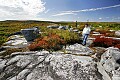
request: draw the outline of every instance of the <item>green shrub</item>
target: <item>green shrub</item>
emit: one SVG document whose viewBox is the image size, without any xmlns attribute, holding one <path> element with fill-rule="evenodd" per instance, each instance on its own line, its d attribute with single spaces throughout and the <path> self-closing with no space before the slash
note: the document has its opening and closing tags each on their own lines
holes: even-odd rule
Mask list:
<svg viewBox="0 0 120 80">
<path fill-rule="evenodd" d="M 53 33 L 58 35 L 61 36 L 62 39 L 65 39 L 63 40 L 67 43 L 65 44 L 70 44 L 78 42 L 76 43 L 80 43 L 80 38 L 79 34 L 74 32 L 70 32 L 67 30 L 62 30 L 54 29 L 50 29 L 52 30 L 48 30 L 46 33 L 46 34 Z"/>
</svg>

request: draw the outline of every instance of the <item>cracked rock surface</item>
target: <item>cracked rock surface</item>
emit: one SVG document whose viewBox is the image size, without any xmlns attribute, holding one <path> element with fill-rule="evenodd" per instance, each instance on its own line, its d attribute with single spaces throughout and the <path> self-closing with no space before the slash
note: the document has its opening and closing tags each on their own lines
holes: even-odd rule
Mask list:
<svg viewBox="0 0 120 80">
<path fill-rule="evenodd" d="M 108 74 L 109 77 L 110 75 L 110 79 L 108 80 L 120 80 L 120 49 L 111 47 L 110 47 L 106 49 L 108 50 L 101 56 L 100 64 L 102 65 L 103 70 L 105 70 Z M 102 77 L 105 77 L 105 74 L 103 73 L 104 76 Z"/>
<path fill-rule="evenodd" d="M 8 58 L 4 59 L 0 59 L 0 80 L 103 80 L 102 77 L 102 75 L 98 72 L 96 62 L 91 57 L 87 56 L 78 56 L 70 54 L 63 54 L 63 52 L 52 52 L 52 54 L 51 54 L 47 51 L 38 51 L 34 52 L 16 52 L 11 54 Z"/>
</svg>

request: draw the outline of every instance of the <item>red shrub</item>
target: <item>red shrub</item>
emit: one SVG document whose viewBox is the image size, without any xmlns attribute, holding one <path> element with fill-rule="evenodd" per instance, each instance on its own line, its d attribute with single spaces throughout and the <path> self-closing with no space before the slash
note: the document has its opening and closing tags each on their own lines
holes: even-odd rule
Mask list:
<svg viewBox="0 0 120 80">
<path fill-rule="evenodd" d="M 34 43 L 30 44 L 28 47 L 31 51 L 36 50 L 37 50 L 37 45 Z"/>
<path fill-rule="evenodd" d="M 102 36 L 98 36 L 100 37 L 96 37 L 96 38 L 93 42 L 94 46 L 96 46 L 107 47 L 112 46 L 112 39 L 110 38 L 106 38 Z"/>
<path fill-rule="evenodd" d="M 120 40 L 114 40 L 113 43 L 115 45 L 120 44 Z"/>
<path fill-rule="evenodd" d="M 64 40 L 60 38 L 61 37 L 55 34 L 49 34 L 49 35 L 42 38 L 40 38 L 36 39 L 34 43 L 33 43 L 29 46 L 27 47 L 31 50 L 35 50 L 46 49 L 58 50 L 62 48 L 62 47 L 60 46 L 65 44 L 65 41 Z"/>
<path fill-rule="evenodd" d="M 38 49 L 43 49 L 47 48 L 48 44 L 47 45 L 47 41 L 43 40 L 39 41 L 38 41 L 37 45 Z"/>
<path fill-rule="evenodd" d="M 105 47 L 109 47 L 117 45 L 119 42 L 120 44 L 120 40 L 115 40 L 111 38 L 107 38 L 104 36 L 97 36 L 93 42 L 92 46 Z"/>
</svg>

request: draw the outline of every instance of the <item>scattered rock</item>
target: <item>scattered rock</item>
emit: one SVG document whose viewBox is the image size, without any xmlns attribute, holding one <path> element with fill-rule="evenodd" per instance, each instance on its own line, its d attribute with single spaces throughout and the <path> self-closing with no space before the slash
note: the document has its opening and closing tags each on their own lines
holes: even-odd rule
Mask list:
<svg viewBox="0 0 120 80">
<path fill-rule="evenodd" d="M 52 26 L 47 26 L 47 28 L 56 29 L 60 27 L 57 25 L 50 25 Z"/>
<path fill-rule="evenodd" d="M 55 52 L 43 51 L 24 52 L 15 52 L 9 55 L 9 57 L 5 58 L 0 58 L 0 80 L 119 80 L 120 78 L 120 51 L 118 48 L 114 48 L 112 47 L 106 49 L 106 51 L 105 53 L 105 48 L 101 48 L 97 47 L 95 49 L 96 51 L 88 47 L 92 42 L 93 40 L 93 38 L 88 38 L 86 47 L 82 45 L 77 43 L 73 45 L 68 45 L 64 48 L 65 52 L 59 51 Z M 28 43 L 24 37 L 20 35 L 14 35 L 9 37 L 9 41 L 4 44 L 7 45 L 2 47 L 4 48 L 0 48 L 1 51 L 4 51 L 4 49 L 9 48 L 25 48 L 28 44 Z M 95 62 L 94 58 L 101 59 L 96 61 Z M 66 53 L 71 53 L 69 54 L 64 54 Z M 94 55 L 92 54 L 95 53 Z M 101 62 L 96 62 L 99 61 Z"/>
<path fill-rule="evenodd" d="M 101 35 L 100 32 L 96 32 L 94 31 L 92 35 L 99 36 L 97 35 Z"/>
<path fill-rule="evenodd" d="M 115 35 L 119 37 L 120 37 L 120 30 L 116 31 L 115 30 Z"/>
<path fill-rule="evenodd" d="M 78 29 L 74 29 L 73 32 L 78 32 L 79 30 Z"/>
<path fill-rule="evenodd" d="M 65 26 L 59 26 L 58 30 L 59 29 L 66 30 L 68 28 Z"/>
</svg>

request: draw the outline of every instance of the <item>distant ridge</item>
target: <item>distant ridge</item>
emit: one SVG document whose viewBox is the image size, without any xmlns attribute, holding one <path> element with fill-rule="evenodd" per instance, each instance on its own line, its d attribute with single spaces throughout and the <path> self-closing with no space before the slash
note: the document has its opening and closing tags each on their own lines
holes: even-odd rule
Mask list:
<svg viewBox="0 0 120 80">
<path fill-rule="evenodd" d="M 68 22 L 73 23 L 77 21 L 48 21 L 35 20 L 3 20 L 5 21 L 0 21 L 1 22 L 42 22 L 55 23 L 66 23 Z M 120 22 L 88 22 L 89 23 L 120 23 Z M 87 22 L 85 22 L 79 21 L 77 22 L 85 23 Z"/>
</svg>

